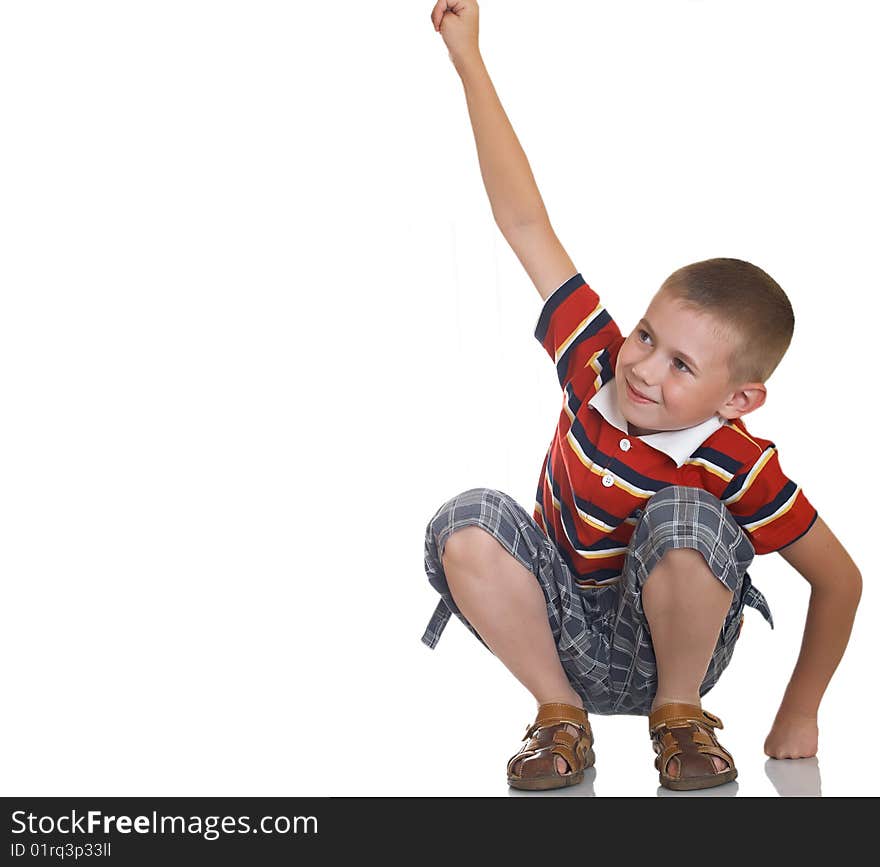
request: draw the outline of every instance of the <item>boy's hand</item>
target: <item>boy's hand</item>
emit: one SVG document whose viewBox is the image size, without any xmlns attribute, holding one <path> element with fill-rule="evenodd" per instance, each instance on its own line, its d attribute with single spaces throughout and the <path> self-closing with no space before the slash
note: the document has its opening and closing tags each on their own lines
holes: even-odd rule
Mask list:
<svg viewBox="0 0 880 867">
<path fill-rule="evenodd" d="M 430 13 L 435 30 L 441 34 L 448 49 L 450 58 L 454 64 L 463 58 L 479 54 L 478 36 L 479 22 L 479 12 L 476 0 L 438 0 Z"/>
<path fill-rule="evenodd" d="M 815 756 L 818 748 L 818 732 L 817 717 L 780 710 L 777 714 L 772 729 L 765 741 L 764 748 L 765 754 L 772 758 L 780 759 L 791 758 L 803 758 Z"/>
</svg>

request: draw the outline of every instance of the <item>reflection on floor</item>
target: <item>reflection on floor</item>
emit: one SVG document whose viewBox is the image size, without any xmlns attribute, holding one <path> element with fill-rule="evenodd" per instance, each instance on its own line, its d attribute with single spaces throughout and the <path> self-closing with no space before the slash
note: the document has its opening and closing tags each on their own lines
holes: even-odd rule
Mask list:
<svg viewBox="0 0 880 867">
<path fill-rule="evenodd" d="M 784 797 L 821 797 L 821 780 L 817 757 L 802 759 L 767 759 L 764 766 L 764 771 L 778 794 Z M 530 792 L 508 787 L 508 796 L 513 797 L 595 797 L 596 767 L 586 770 L 583 782 L 578 785 L 552 790 Z M 674 791 L 661 786 L 657 787 L 656 793 L 657 797 L 735 797 L 739 790 L 739 783 L 735 780 L 729 783 L 705 789 L 689 791 Z"/>
</svg>

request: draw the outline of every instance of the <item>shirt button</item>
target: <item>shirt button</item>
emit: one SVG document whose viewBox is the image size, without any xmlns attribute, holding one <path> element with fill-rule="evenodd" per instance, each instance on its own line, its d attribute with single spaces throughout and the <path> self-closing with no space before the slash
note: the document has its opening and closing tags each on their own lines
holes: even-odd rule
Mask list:
<svg viewBox="0 0 880 867">
<path fill-rule="evenodd" d="M 631 443 L 627 438 L 621 439 L 619 444 L 621 449 L 624 451 L 628 451 L 631 447 Z"/>
<path fill-rule="evenodd" d="M 602 479 L 602 483 L 605 487 L 609 487 L 613 485 L 614 481 L 613 476 L 609 475 L 605 475 Z"/>
</svg>

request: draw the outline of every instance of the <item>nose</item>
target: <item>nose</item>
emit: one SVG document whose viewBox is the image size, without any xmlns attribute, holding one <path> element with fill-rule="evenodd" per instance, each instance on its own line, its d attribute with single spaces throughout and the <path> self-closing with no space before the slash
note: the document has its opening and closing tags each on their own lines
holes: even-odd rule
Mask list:
<svg viewBox="0 0 880 867">
<path fill-rule="evenodd" d="M 659 372 L 652 363 L 653 356 L 639 362 L 633 366 L 632 371 L 635 378 L 647 387 L 654 387 L 659 381 Z"/>
</svg>

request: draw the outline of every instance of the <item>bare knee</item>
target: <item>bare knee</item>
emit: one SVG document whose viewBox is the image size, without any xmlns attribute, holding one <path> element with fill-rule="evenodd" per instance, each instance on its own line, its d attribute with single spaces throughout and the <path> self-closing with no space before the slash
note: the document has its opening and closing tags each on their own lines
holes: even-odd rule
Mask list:
<svg viewBox="0 0 880 867">
<path fill-rule="evenodd" d="M 732 596 L 732 591 L 715 575 L 701 552 L 695 548 L 682 547 L 668 549 L 646 579 L 642 589 L 643 599 L 680 593 L 692 594 L 695 589 L 694 581 L 697 580 L 698 586 L 715 587 L 728 596 Z"/>
<path fill-rule="evenodd" d="M 491 567 L 493 561 L 497 562 L 499 554 L 503 552 L 501 545 L 491 534 L 479 527 L 473 525 L 464 527 L 454 532 L 447 538 L 441 559 L 444 569 L 476 571 L 483 567 Z"/>
<path fill-rule="evenodd" d="M 665 589 L 670 590 L 691 580 L 694 575 L 701 572 L 712 573 L 702 554 L 696 549 L 684 547 L 678 548 L 670 547 L 663 555 L 648 575 L 642 589 L 643 595 L 653 595 L 661 592 Z"/>
</svg>

